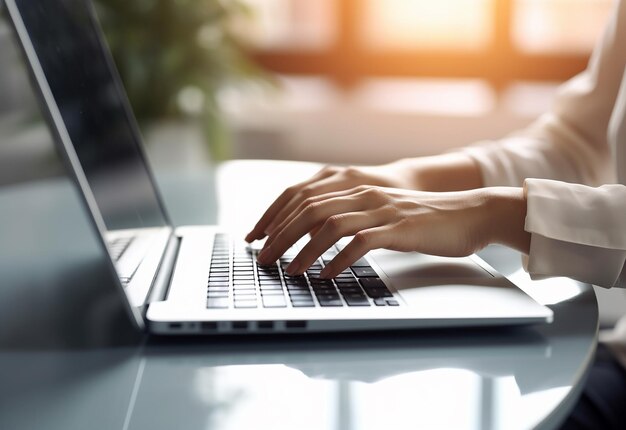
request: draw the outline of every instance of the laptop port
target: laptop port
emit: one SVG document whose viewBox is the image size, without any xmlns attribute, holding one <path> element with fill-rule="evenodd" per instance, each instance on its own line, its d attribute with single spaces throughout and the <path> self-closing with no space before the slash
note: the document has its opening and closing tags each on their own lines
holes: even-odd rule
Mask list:
<svg viewBox="0 0 626 430">
<path fill-rule="evenodd" d="M 305 329 L 307 325 L 306 321 L 302 321 L 299 320 L 295 321 L 286 321 L 285 325 L 287 329 Z"/>
<path fill-rule="evenodd" d="M 232 329 L 235 330 L 246 330 L 248 327 L 248 322 L 244 321 L 236 321 L 232 323 Z"/>
<path fill-rule="evenodd" d="M 218 330 L 218 326 L 217 322 L 202 322 L 201 325 L 201 330 L 204 331 L 216 331 Z"/>
<path fill-rule="evenodd" d="M 274 322 L 272 321 L 259 321 L 257 324 L 258 329 L 265 330 L 272 330 L 274 327 Z"/>
<path fill-rule="evenodd" d="M 179 330 L 182 328 L 182 323 L 178 322 L 173 322 L 175 323 L 170 323 L 169 326 L 170 329 Z"/>
</svg>

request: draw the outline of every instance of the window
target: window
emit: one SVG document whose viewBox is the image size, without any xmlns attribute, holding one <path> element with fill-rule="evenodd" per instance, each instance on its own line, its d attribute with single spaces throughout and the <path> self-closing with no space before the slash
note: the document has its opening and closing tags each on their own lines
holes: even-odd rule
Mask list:
<svg viewBox="0 0 626 430">
<path fill-rule="evenodd" d="M 516 0 L 514 4 L 514 10 L 512 26 L 512 35 L 515 45 L 522 51 L 532 53 L 561 53 L 565 52 L 583 54 L 590 52 L 594 45 L 605 22 L 612 3 L 611 0 Z"/>
<path fill-rule="evenodd" d="M 297 75 L 322 75 L 347 88 L 374 77 L 393 78 L 420 77 L 485 79 L 497 90 L 517 81 L 562 81 L 584 69 L 591 49 L 600 34 L 611 6 L 610 0 L 290 0 L 246 0 L 255 11 L 255 17 L 241 29 L 251 42 L 254 57 L 264 66 L 279 73 Z"/>
<path fill-rule="evenodd" d="M 359 24 L 360 39 L 364 49 L 383 50 L 401 49 L 410 51 L 417 49 L 447 49 L 476 51 L 484 48 L 489 44 L 493 30 L 490 19 L 491 0 L 447 0 L 443 1 L 421 0 L 365 0 Z"/>
</svg>

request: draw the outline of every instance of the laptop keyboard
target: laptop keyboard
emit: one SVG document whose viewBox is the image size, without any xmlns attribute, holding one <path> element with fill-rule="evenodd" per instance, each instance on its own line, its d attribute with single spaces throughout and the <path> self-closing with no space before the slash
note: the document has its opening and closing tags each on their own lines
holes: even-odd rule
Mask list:
<svg viewBox="0 0 626 430">
<path fill-rule="evenodd" d="M 329 262 L 341 250 L 335 245 L 325 253 L 301 276 L 290 276 L 283 272 L 297 254 L 298 249 L 291 249 L 281 257 L 277 264 L 265 266 L 256 263 L 256 251 L 251 250 L 245 242 L 233 241 L 227 234 L 216 234 L 214 243 L 207 289 L 207 307 L 211 309 L 228 309 L 282 308 L 347 307 L 398 306 L 400 304 L 365 259 L 361 259 L 333 279 L 323 279 L 319 277 L 325 263 Z"/>
<path fill-rule="evenodd" d="M 115 239 L 111 240 L 107 242 L 107 247 L 113 261 L 118 261 L 129 246 L 134 238 L 133 236 L 127 236 L 125 237 L 119 237 Z"/>
</svg>

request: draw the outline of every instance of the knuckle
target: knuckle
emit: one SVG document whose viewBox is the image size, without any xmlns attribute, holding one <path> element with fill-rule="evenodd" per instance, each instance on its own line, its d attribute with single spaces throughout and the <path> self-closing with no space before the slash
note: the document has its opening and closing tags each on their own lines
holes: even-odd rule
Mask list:
<svg viewBox="0 0 626 430">
<path fill-rule="evenodd" d="M 305 186 L 307 187 L 303 187 L 300 191 L 299 194 L 305 199 L 312 197 L 315 195 L 315 191 L 313 187 L 309 186 Z"/>
<path fill-rule="evenodd" d="M 313 205 L 315 202 L 316 204 L 316 199 L 312 197 L 308 197 L 307 199 L 306 197 L 302 203 L 302 204 L 303 207 L 307 207 Z"/>
<path fill-rule="evenodd" d="M 382 206 L 381 211 L 384 217 L 394 219 L 400 218 L 401 212 L 401 208 L 400 208 L 393 204 L 389 203 Z"/>
<path fill-rule="evenodd" d="M 365 185 L 359 185 L 354 188 L 355 191 L 360 193 L 364 193 L 369 192 L 367 191 L 371 189 L 371 186 Z"/>
<path fill-rule="evenodd" d="M 321 204 L 318 202 L 314 201 L 307 205 L 306 206 L 303 211 L 303 216 L 310 217 L 315 217 L 319 212 Z"/>
<path fill-rule="evenodd" d="M 297 193 L 299 187 L 297 185 L 293 185 L 288 187 L 283 191 L 282 195 L 286 197 L 291 197 Z"/>
<path fill-rule="evenodd" d="M 344 217 L 340 215 L 333 215 L 327 219 L 324 225 L 324 230 L 330 232 L 336 232 L 340 231 L 342 226 Z"/>
<path fill-rule="evenodd" d="M 322 173 L 329 173 L 333 174 L 338 172 L 339 170 L 340 169 L 336 166 L 332 165 L 325 165 L 321 170 Z"/>
<path fill-rule="evenodd" d="M 380 198 L 385 196 L 384 192 L 379 188 L 377 187 L 369 187 L 366 192 L 368 197 L 374 199 L 380 199 Z"/>
<path fill-rule="evenodd" d="M 361 171 L 358 167 L 352 166 L 348 166 L 344 168 L 344 174 L 349 177 L 358 177 L 362 176 L 362 172 Z"/>
<path fill-rule="evenodd" d="M 371 240 L 371 236 L 369 232 L 362 231 L 355 234 L 353 240 L 356 246 L 360 248 L 366 247 L 370 244 Z"/>
</svg>

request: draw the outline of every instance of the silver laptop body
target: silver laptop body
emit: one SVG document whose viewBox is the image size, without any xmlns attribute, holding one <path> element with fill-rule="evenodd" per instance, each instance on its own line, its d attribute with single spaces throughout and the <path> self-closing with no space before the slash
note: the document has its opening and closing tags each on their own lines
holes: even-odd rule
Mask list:
<svg viewBox="0 0 626 430">
<path fill-rule="evenodd" d="M 379 250 L 372 252 L 360 263 L 346 272 L 343 279 L 321 284 L 314 270 L 299 280 L 285 278 L 282 268 L 290 256 L 286 256 L 273 268 L 259 268 L 255 261 L 256 252 L 217 226 L 174 228 L 165 209 L 144 152 L 136 123 L 101 32 L 90 0 L 6 0 L 5 5 L 59 150 L 73 174 L 116 277 L 116 283 L 137 326 L 158 334 L 204 334 L 341 331 L 530 324 L 552 321 L 552 311 L 537 303 L 476 256 L 454 259 Z M 326 260 L 322 259 L 317 264 L 320 268 Z M 325 258 L 332 258 L 332 248 Z"/>
</svg>

